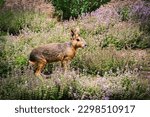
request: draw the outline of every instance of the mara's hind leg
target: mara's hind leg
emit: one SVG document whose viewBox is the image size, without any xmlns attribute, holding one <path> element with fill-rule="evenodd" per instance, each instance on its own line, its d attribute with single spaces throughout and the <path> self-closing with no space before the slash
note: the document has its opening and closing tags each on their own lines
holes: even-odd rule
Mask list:
<svg viewBox="0 0 150 117">
<path fill-rule="evenodd" d="M 35 65 L 35 62 L 29 60 L 28 63 L 28 65 L 32 64 L 30 65 Z"/>
<path fill-rule="evenodd" d="M 41 60 L 37 62 L 37 66 L 35 70 L 35 76 L 40 77 L 41 76 L 41 72 L 44 68 L 46 64 L 46 60 L 42 60 L 44 59 Z"/>
<path fill-rule="evenodd" d="M 31 70 L 34 70 L 35 72 L 36 66 L 36 62 L 30 61 L 29 59 L 28 63 L 27 68 Z"/>
</svg>

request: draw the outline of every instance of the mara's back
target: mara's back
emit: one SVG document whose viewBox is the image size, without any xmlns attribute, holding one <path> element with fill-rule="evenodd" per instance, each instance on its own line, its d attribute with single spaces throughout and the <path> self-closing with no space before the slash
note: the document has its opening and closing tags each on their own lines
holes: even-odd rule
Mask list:
<svg viewBox="0 0 150 117">
<path fill-rule="evenodd" d="M 66 46 L 65 48 L 65 45 L 67 44 L 63 43 L 51 43 L 53 44 L 49 44 L 42 46 L 41 46 L 32 50 L 32 52 L 31 52 L 29 60 L 33 62 L 40 61 L 38 60 L 44 59 L 48 62 L 52 62 L 61 61 L 59 60 L 63 59 Z"/>
</svg>

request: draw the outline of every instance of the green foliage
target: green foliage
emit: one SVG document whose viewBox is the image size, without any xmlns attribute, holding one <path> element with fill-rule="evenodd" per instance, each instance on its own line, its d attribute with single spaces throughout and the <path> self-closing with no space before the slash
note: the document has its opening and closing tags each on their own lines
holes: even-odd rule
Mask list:
<svg viewBox="0 0 150 117">
<path fill-rule="evenodd" d="M 116 38 L 111 35 L 110 36 L 106 36 L 106 38 L 102 41 L 101 45 L 102 49 L 103 47 L 107 47 L 111 45 L 113 45 L 119 50 L 121 50 L 123 48 L 132 48 L 130 49 L 138 48 L 142 48 L 142 49 L 150 47 L 150 43 L 148 39 L 149 38 L 141 38 L 144 36 L 142 36 L 135 38 L 131 39 L 121 40 Z"/>
<path fill-rule="evenodd" d="M 121 20 L 124 21 L 128 21 L 130 17 L 130 8 L 125 6 L 125 7 L 119 9 L 119 13 L 121 17 Z"/>
<path fill-rule="evenodd" d="M 4 11 L 6 12 L 1 12 L 0 15 L 0 30 L 6 32 L 8 31 L 9 32 L 13 34 L 19 33 L 19 30 L 23 28 L 25 25 L 25 19 L 23 18 L 26 18 L 22 16 L 22 13 L 17 14 L 17 13 L 14 14 L 13 12 L 9 11 Z"/>
<path fill-rule="evenodd" d="M 120 50 L 121 49 L 127 45 L 121 41 L 120 41 L 111 35 L 110 36 L 106 36 L 104 40 L 103 39 L 101 46 L 103 47 L 101 48 L 106 47 L 107 47 L 111 44 L 115 46 L 116 48 Z"/>
<path fill-rule="evenodd" d="M 131 87 L 131 80 L 128 78 L 124 78 L 122 81 L 122 85 L 127 92 Z"/>
<path fill-rule="evenodd" d="M 15 64 L 18 66 L 23 66 L 27 64 L 27 58 L 23 56 L 17 56 L 15 60 Z"/>
<path fill-rule="evenodd" d="M 110 28 L 109 32 L 106 35 L 101 42 L 101 44 L 100 44 L 102 48 L 111 46 L 112 45 L 118 50 L 120 50 L 124 48 L 126 49 L 128 48 L 132 49 L 139 48 L 143 49 L 148 48 L 150 47 L 150 42 L 149 40 L 150 36 L 146 33 L 143 31 L 141 31 L 139 26 L 131 24 L 125 24 L 127 23 L 123 24 L 123 22 L 120 26 L 120 24 Z M 119 32 L 115 32 L 116 29 Z M 121 27 L 124 26 L 124 28 Z"/>
<path fill-rule="evenodd" d="M 0 77 L 3 73 L 3 75 L 7 75 L 6 74 L 11 72 L 12 69 L 17 68 L 19 69 L 22 68 L 22 67 L 27 65 L 28 60 L 26 59 L 28 59 L 27 52 L 26 54 L 25 49 L 27 49 L 27 45 L 30 41 L 29 40 L 25 40 L 21 41 L 22 40 L 14 41 L 14 42 L 9 39 L 5 37 L 1 37 L 0 40 L 1 42 L 0 47 L 2 47 L 2 49 L 0 49 L 0 56 L 1 54 L 0 59 L 1 59 L 0 64 L 1 69 L 0 72 Z"/>
<path fill-rule="evenodd" d="M 0 0 L 0 7 L 2 7 L 4 5 L 5 1 L 6 0 Z"/>
<path fill-rule="evenodd" d="M 52 3 L 56 8 L 58 12 L 58 14 L 62 15 L 63 17 L 63 19 L 69 19 L 71 17 L 76 18 L 80 15 L 84 13 L 90 12 L 97 9 L 99 6 L 110 1 L 111 0 L 91 0 L 93 1 L 89 0 L 70 0 L 72 1 L 68 0 L 50 0 Z"/>
<path fill-rule="evenodd" d="M 120 93 L 116 93 L 115 95 L 115 92 L 112 96 L 113 99 L 126 99 L 128 100 L 133 99 L 140 100 L 145 99 L 149 99 L 149 95 L 150 96 L 148 92 L 149 92 L 148 89 L 143 85 L 146 85 L 146 81 L 147 83 L 146 79 L 145 81 L 140 79 L 136 82 L 135 80 L 138 80 L 136 79 L 125 77 L 125 78 L 121 80 L 121 82 L 123 89 Z M 143 93 L 144 92 L 146 93 Z"/>
<path fill-rule="evenodd" d="M 6 32 L 10 32 L 8 33 L 13 34 L 15 35 L 20 33 L 18 32 L 24 28 L 28 28 L 33 31 L 35 32 L 39 32 L 43 30 L 47 31 L 54 27 L 56 23 L 56 21 L 55 20 L 49 21 L 45 21 L 47 17 L 46 16 L 46 15 L 36 13 L 27 11 L 26 12 L 20 11 L 15 12 L 13 11 L 7 10 L 9 11 L 1 11 L 0 14 L 0 29 L 1 33 Z"/>
<path fill-rule="evenodd" d="M 0 68 L 1 66 L 0 73 L 0 77 L 3 73 L 3 75 L 6 75 L 10 69 L 9 64 L 6 60 L 7 60 L 7 58 L 6 54 L 7 54 L 5 50 L 5 45 L 7 42 L 7 41 L 4 37 L 0 36 Z"/>
</svg>

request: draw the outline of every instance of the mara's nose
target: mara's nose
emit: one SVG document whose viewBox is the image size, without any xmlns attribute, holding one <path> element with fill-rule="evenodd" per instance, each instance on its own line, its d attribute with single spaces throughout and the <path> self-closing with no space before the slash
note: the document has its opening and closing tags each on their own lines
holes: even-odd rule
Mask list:
<svg viewBox="0 0 150 117">
<path fill-rule="evenodd" d="M 86 44 L 83 46 L 87 47 L 89 45 Z"/>
</svg>

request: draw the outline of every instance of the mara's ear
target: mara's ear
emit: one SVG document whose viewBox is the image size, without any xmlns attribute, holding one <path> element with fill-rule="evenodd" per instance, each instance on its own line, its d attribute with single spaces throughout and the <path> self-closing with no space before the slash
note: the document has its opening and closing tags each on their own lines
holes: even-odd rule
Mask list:
<svg viewBox="0 0 150 117">
<path fill-rule="evenodd" d="M 73 37 L 75 34 L 74 30 L 72 28 L 71 30 L 71 36 Z"/>
<path fill-rule="evenodd" d="M 80 30 L 78 26 L 75 30 L 75 34 L 79 34 Z"/>
<path fill-rule="evenodd" d="M 78 28 L 74 29 L 71 29 L 71 36 L 73 37 L 75 35 L 79 35 L 80 29 Z"/>
</svg>

